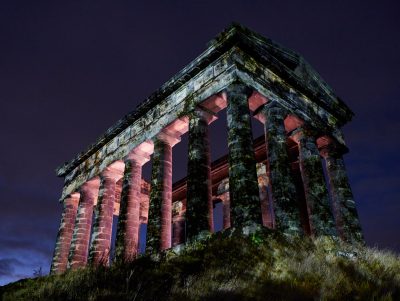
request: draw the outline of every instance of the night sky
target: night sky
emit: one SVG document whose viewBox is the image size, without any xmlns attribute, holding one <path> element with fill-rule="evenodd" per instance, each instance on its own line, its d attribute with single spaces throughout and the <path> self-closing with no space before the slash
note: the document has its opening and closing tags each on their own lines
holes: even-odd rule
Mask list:
<svg viewBox="0 0 400 301">
<path fill-rule="evenodd" d="M 397 1 L 170 1 L 157 3 L 135 4 L 140 1 L 4 1 L 0 2 L 0 270 L 0 285 L 29 276 L 40 267 L 48 273 L 63 206 L 58 202 L 64 181 L 55 175 L 54 169 L 86 148 L 111 125 L 130 111 L 206 48 L 206 43 L 232 22 L 236 21 L 302 54 L 355 113 L 354 120 L 343 128 L 350 151 L 345 158 L 367 244 L 400 252 L 400 178 L 398 157 L 400 132 L 400 19 Z M 226 151 L 223 117 L 213 127 L 219 127 L 212 135 L 212 156 L 215 160 Z M 175 160 L 174 179 L 178 179 L 185 175 L 185 160 Z M 184 140 L 174 151 L 174 158 L 184 158 L 186 145 Z"/>
</svg>

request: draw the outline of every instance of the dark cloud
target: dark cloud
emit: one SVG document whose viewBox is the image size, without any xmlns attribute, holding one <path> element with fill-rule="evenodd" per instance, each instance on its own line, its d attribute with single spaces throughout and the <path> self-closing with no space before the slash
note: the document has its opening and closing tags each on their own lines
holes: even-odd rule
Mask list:
<svg viewBox="0 0 400 301">
<path fill-rule="evenodd" d="M 4 259 L 0 259 L 0 276 L 7 276 L 13 273 L 18 266 L 22 265 L 22 261 L 21 263 L 18 259 L 12 258 L 2 258 Z"/>
</svg>

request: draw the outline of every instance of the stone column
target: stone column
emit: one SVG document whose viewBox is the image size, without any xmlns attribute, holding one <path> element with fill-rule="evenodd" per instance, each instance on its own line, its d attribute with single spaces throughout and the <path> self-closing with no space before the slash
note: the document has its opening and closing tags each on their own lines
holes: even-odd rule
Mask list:
<svg viewBox="0 0 400 301">
<path fill-rule="evenodd" d="M 82 185 L 80 189 L 80 198 L 77 216 L 75 222 L 75 226 L 69 256 L 69 267 L 73 269 L 86 266 L 87 262 L 89 242 L 92 224 L 92 220 L 94 205 L 98 197 L 99 188 L 100 182 L 99 178 L 94 178 Z"/>
<path fill-rule="evenodd" d="M 270 182 L 275 220 L 275 228 L 287 234 L 302 234 L 302 228 L 300 219 L 299 206 L 296 193 L 296 189 L 292 178 L 288 156 L 287 147 L 287 137 L 284 122 L 287 112 L 277 104 L 273 102 L 265 106 L 260 113 L 263 114 L 266 146 L 267 157 L 267 161 L 270 178 Z"/>
<path fill-rule="evenodd" d="M 177 138 L 172 138 L 164 133 L 160 133 L 154 142 L 154 151 L 152 165 L 152 174 L 149 209 L 147 232 L 147 236 L 146 253 L 153 253 L 167 249 L 171 247 L 172 210 L 172 146 L 180 140 Z"/>
<path fill-rule="evenodd" d="M 197 108 L 189 117 L 188 157 L 187 186 L 186 228 L 186 237 L 189 241 L 197 238 L 212 232 L 213 228 L 213 210 L 211 186 L 211 168 L 210 149 L 208 125 L 213 119 L 214 115 Z"/>
<path fill-rule="evenodd" d="M 217 198 L 218 198 L 222 201 L 223 207 L 223 230 L 227 229 L 231 227 L 230 209 L 230 205 L 229 184 L 229 178 L 226 178 L 222 180 L 218 186 L 217 191 Z"/>
<path fill-rule="evenodd" d="M 95 218 L 89 255 L 89 261 L 95 265 L 108 265 L 111 248 L 111 240 L 114 208 L 116 183 L 122 176 L 122 169 L 112 165 L 106 168 L 100 175 L 100 187 L 98 200 L 95 209 Z M 123 166 L 122 162 L 119 163 Z"/>
<path fill-rule="evenodd" d="M 270 187 L 269 179 L 268 174 L 270 173 L 266 171 L 266 163 L 265 165 L 261 163 L 257 163 L 257 169 L 259 189 L 259 193 L 261 202 L 261 207 L 263 226 L 273 229 L 274 227 L 274 220 L 272 212 L 272 208 L 270 200 L 270 191 L 269 193 Z"/>
<path fill-rule="evenodd" d="M 67 269 L 68 257 L 69 251 L 71 244 L 72 237 L 74 229 L 74 224 L 77 212 L 78 204 L 80 195 L 77 193 L 73 193 L 67 197 L 63 201 L 63 209 L 61 221 L 57 237 L 56 244 L 51 267 L 50 272 L 51 274 L 62 273 Z"/>
<path fill-rule="evenodd" d="M 361 227 L 359 220 L 357 211 L 347 174 L 343 158 L 342 153 L 331 146 L 328 146 L 323 149 L 321 153 L 325 160 L 326 164 L 327 175 L 329 180 L 333 212 L 335 218 L 336 226 L 339 236 L 345 241 L 352 243 L 364 243 L 364 240 Z"/>
<path fill-rule="evenodd" d="M 224 194 L 223 199 L 223 228 L 224 230 L 229 228 L 231 227 L 230 212 L 230 197 L 229 192 L 228 192 Z"/>
<path fill-rule="evenodd" d="M 294 132 L 293 136 L 299 146 L 299 159 L 301 175 L 303 183 L 309 218 L 311 233 L 313 236 L 328 235 L 336 235 L 336 231 L 332 213 L 329 202 L 329 197 L 324 175 L 320 154 L 317 148 L 314 135 L 308 130 L 300 128 Z"/>
<path fill-rule="evenodd" d="M 125 161 L 125 168 L 122 192 L 121 196 L 120 209 L 117 232 L 116 245 L 116 260 L 125 262 L 132 261 L 137 256 L 139 239 L 140 213 L 141 192 L 142 170 L 142 166 L 150 159 L 149 154 L 142 153 L 139 151 L 133 151 Z"/>
<path fill-rule="evenodd" d="M 239 228 L 249 229 L 262 225 L 261 208 L 260 203 L 256 169 L 256 164 L 253 146 L 253 141 L 251 123 L 251 119 L 248 102 L 248 98 L 253 91 L 241 83 L 235 83 L 226 89 L 227 99 L 228 99 L 227 114 L 229 161 L 229 177 L 231 216 L 232 227 Z"/>
</svg>

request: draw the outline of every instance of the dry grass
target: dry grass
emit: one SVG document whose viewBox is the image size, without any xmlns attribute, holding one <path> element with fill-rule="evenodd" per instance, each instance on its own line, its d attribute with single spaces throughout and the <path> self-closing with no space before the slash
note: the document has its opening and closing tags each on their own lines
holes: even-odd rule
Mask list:
<svg viewBox="0 0 400 301">
<path fill-rule="evenodd" d="M 157 261 L 144 257 L 132 263 L 116 264 L 110 268 L 88 268 L 58 276 L 48 276 L 3 288 L 3 300 L 195 300 L 400 300 L 400 260 L 398 256 L 388 251 L 382 251 L 361 246 L 351 246 L 329 238 L 321 238 L 313 241 L 307 238 L 287 238 L 271 233 L 264 233 L 246 237 L 226 233 L 218 233 L 202 243 L 198 243 L 179 254 L 168 253 L 165 257 Z"/>
</svg>

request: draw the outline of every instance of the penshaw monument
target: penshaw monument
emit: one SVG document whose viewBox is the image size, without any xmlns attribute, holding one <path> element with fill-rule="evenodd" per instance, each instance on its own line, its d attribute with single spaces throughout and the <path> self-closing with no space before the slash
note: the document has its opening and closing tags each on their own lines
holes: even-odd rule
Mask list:
<svg viewBox="0 0 400 301">
<path fill-rule="evenodd" d="M 57 175 L 65 179 L 61 199 L 63 210 L 50 273 L 59 273 L 91 264 L 108 265 L 110 250 L 115 249 L 116 260 L 133 260 L 138 256 L 139 242 L 146 241 L 146 253 L 152 254 L 179 247 L 213 233 L 213 208 L 217 203 L 222 204 L 223 229 L 235 229 L 245 234 L 266 227 L 286 235 L 335 236 L 350 243 L 363 243 L 363 237 L 354 200 L 342 156 L 348 151 L 340 128 L 352 119 L 353 113 L 323 80 L 317 72 L 298 54 L 237 24 L 233 24 L 209 43 L 206 50 L 143 102 L 104 133 L 94 144 L 57 169 Z M 213 163 L 210 158 L 209 126 L 223 109 L 227 116 L 228 154 Z M 174 147 L 184 133 L 188 133 L 188 176 L 172 184 L 172 156 Z M 251 122 L 263 123 L 265 135 L 253 140 Z M 150 184 L 142 178 L 142 166 L 152 160 L 152 174 Z M 115 246 L 111 246 L 114 215 L 118 217 Z M 147 237 L 140 237 L 140 226 L 147 224 Z"/>
</svg>

